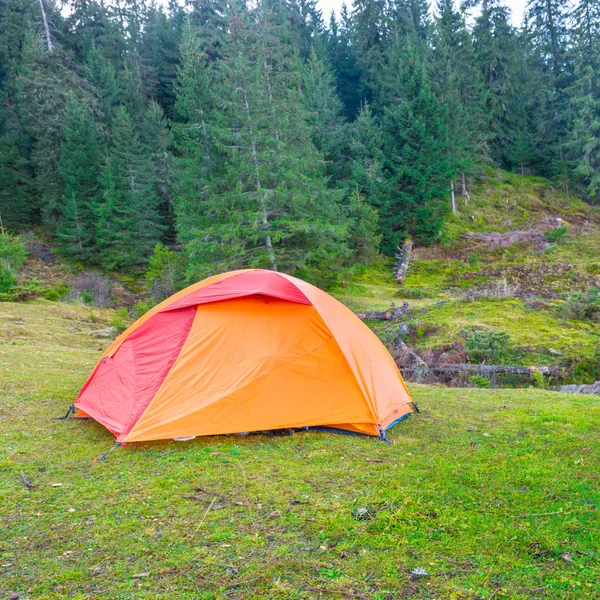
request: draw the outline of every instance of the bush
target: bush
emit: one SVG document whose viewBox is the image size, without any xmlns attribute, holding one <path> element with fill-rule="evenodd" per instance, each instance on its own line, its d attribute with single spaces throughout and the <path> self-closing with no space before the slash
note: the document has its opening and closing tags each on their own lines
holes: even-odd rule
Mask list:
<svg viewBox="0 0 600 600">
<path fill-rule="evenodd" d="M 532 378 L 534 387 L 539 388 L 547 388 L 548 384 L 544 376 L 541 372 L 534 368 L 531 373 Z"/>
<path fill-rule="evenodd" d="M 74 279 L 72 283 L 72 289 L 75 295 L 81 298 L 87 304 L 93 304 L 99 307 L 105 307 L 110 301 L 112 294 L 112 282 L 110 278 L 95 272 L 86 271 Z"/>
<path fill-rule="evenodd" d="M 15 237 L 0 229 L 0 293 L 9 293 L 17 283 L 16 276 L 22 268 L 26 257 L 26 250 L 23 244 Z"/>
<path fill-rule="evenodd" d="M 25 280 L 21 283 L 12 286 L 8 292 L 0 292 L 0 301 L 6 301 L 19 302 L 41 297 L 51 288 L 43 285 L 39 280 L 32 279 L 30 280 Z"/>
<path fill-rule="evenodd" d="M 120 334 L 127 329 L 130 323 L 129 315 L 126 308 L 120 308 L 114 313 L 109 322 L 109 324 L 117 329 Z"/>
<path fill-rule="evenodd" d="M 471 331 L 462 329 L 461 334 L 465 341 L 465 346 L 470 363 L 484 363 L 491 364 L 499 362 L 506 357 L 510 349 L 510 337 L 508 333 L 499 331 L 479 330 L 475 330 Z"/>
<path fill-rule="evenodd" d="M 407 299 L 418 299 L 431 298 L 432 294 L 425 289 L 407 286 L 402 286 L 401 289 L 394 296 Z"/>
<path fill-rule="evenodd" d="M 586 293 L 574 293 L 570 295 L 561 307 L 561 312 L 562 316 L 568 319 L 587 320 L 596 322 L 600 322 L 600 289 L 596 288 L 590 288 Z"/>
<path fill-rule="evenodd" d="M 61 295 L 58 290 L 57 290 L 53 288 L 49 288 L 43 292 L 43 297 L 47 300 L 53 301 L 57 301 L 60 300 Z"/>
<path fill-rule="evenodd" d="M 144 301 L 139 301 L 133 306 L 132 316 L 135 320 L 142 316 L 152 308 L 152 304 L 148 302 Z"/>
<path fill-rule="evenodd" d="M 486 378 L 480 376 L 474 375 L 468 377 L 468 382 L 475 386 L 475 387 L 482 388 L 490 388 L 490 381 Z"/>
<path fill-rule="evenodd" d="M 79 295 L 79 297 L 86 305 L 90 305 L 94 304 L 94 298 L 92 294 L 90 292 L 86 291 L 82 291 Z"/>
<path fill-rule="evenodd" d="M 565 225 L 561 225 L 561 226 L 553 229 L 549 231 L 544 232 L 544 235 L 548 242 L 555 244 L 561 242 L 568 234 L 568 229 Z"/>
<path fill-rule="evenodd" d="M 185 262 L 184 255 L 180 252 L 175 252 L 167 248 L 160 243 L 155 246 L 153 254 L 149 260 L 149 267 L 145 276 L 146 286 L 151 297 L 157 302 L 161 301 L 183 288 Z"/>
</svg>

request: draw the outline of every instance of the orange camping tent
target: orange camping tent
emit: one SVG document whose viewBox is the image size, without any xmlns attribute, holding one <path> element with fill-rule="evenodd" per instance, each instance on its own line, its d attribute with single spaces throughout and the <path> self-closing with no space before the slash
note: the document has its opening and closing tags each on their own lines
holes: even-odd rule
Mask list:
<svg viewBox="0 0 600 600">
<path fill-rule="evenodd" d="M 75 401 L 79 417 L 92 417 L 115 435 L 118 442 L 126 442 L 300 427 L 323 426 L 384 437 L 384 431 L 413 411 L 413 405 L 395 362 L 376 336 L 346 307 L 321 290 L 292 276 L 265 270 L 241 270 L 210 277 L 170 297 L 144 315 L 115 340 L 105 352 Z"/>
</svg>

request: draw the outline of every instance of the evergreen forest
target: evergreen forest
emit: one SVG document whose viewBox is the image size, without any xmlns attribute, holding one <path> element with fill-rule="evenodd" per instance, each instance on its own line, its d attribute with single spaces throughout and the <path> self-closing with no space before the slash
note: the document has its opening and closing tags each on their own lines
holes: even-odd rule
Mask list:
<svg viewBox="0 0 600 600">
<path fill-rule="evenodd" d="M 37 228 L 69 262 L 108 271 L 143 272 L 171 248 L 180 251 L 181 280 L 190 281 L 229 269 L 253 267 L 285 271 L 327 287 L 357 265 L 369 264 L 382 254 L 392 257 L 407 237 L 424 246 L 438 239 L 445 217 L 456 209 L 457 197 L 467 197 L 484 169 L 494 168 L 546 177 L 558 187 L 595 205 L 600 201 L 600 4 L 595 0 L 529 0 L 521 26 L 513 27 L 509 10 L 500 0 L 468 0 L 460 5 L 450 0 L 357 0 L 338 14 L 323 15 L 314 0 L 189 0 L 158 5 L 147 0 L 1 0 L 0 5 L 0 215 L 3 227 L 15 233 Z"/>
</svg>

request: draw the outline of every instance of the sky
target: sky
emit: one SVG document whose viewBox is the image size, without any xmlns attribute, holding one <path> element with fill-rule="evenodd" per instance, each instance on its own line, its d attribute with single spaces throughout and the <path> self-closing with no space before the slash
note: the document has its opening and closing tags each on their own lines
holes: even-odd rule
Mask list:
<svg viewBox="0 0 600 600">
<path fill-rule="evenodd" d="M 521 24 L 523 14 L 527 0 L 504 0 L 504 4 L 508 6 L 511 10 L 512 20 L 513 25 L 518 26 Z M 343 1 L 344 0 L 318 0 L 318 3 L 321 9 L 326 22 L 332 10 L 335 10 L 338 14 Z M 351 8 L 352 1 L 350 0 L 346 0 L 346 4 Z"/>
</svg>

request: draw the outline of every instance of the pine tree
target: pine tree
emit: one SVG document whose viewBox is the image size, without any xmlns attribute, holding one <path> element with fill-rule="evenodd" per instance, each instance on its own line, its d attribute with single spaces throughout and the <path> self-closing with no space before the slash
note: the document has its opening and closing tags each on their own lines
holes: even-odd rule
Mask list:
<svg viewBox="0 0 600 600">
<path fill-rule="evenodd" d="M 448 154 L 452 170 L 460 175 L 463 194 L 466 194 L 466 177 L 476 174 L 479 164 L 487 159 L 487 148 L 481 125 L 484 119 L 482 114 L 483 84 L 480 73 L 475 64 L 475 56 L 470 36 L 466 27 L 464 15 L 455 10 L 453 0 L 439 0 L 438 5 L 438 16 L 435 23 L 433 37 L 433 51 L 430 62 L 430 68 L 432 87 L 441 103 L 446 107 L 446 125 L 448 132 Z"/>
<path fill-rule="evenodd" d="M 307 65 L 303 70 L 304 89 L 308 123 L 311 129 L 313 142 L 318 151 L 324 154 L 328 164 L 326 172 L 333 182 L 337 182 L 345 178 L 347 165 L 346 157 L 347 139 L 347 127 L 342 115 L 342 104 L 336 93 L 332 75 L 323 59 L 318 56 L 317 51 L 313 48 Z"/>
<path fill-rule="evenodd" d="M 167 115 L 173 116 L 175 100 L 175 84 L 179 62 L 179 48 L 184 12 L 177 6 L 172 14 L 167 14 L 164 10 L 151 7 L 148 13 L 144 34 L 141 43 L 141 58 L 145 68 L 145 79 L 146 95 L 155 99 Z"/>
<path fill-rule="evenodd" d="M 100 183 L 102 168 L 96 126 L 93 117 L 85 106 L 75 97 L 70 97 L 66 107 L 60 158 L 59 171 L 62 178 L 64 191 L 61 204 L 62 213 L 58 221 L 57 236 L 61 250 L 68 258 L 84 262 L 92 262 L 92 254 L 95 247 L 95 221 L 100 198 Z"/>
<path fill-rule="evenodd" d="M 96 238 L 101 264 L 108 269 L 130 268 L 140 266 L 147 260 L 160 238 L 163 228 L 159 218 L 153 169 L 149 159 L 147 150 L 140 141 L 131 117 L 125 108 L 121 107 L 117 111 L 112 131 L 112 144 L 102 182 L 103 201 L 99 207 Z"/>
<path fill-rule="evenodd" d="M 140 128 L 140 138 L 145 149 L 153 171 L 154 191 L 162 223 L 165 224 L 171 238 L 174 234 L 171 181 L 172 177 L 172 160 L 171 149 L 173 145 L 172 135 L 163 111 L 157 102 L 151 102 L 144 114 Z"/>
<path fill-rule="evenodd" d="M 54 233 L 61 213 L 60 202 L 63 191 L 59 168 L 61 138 L 65 112 L 68 100 L 73 94 L 89 107 L 93 112 L 97 112 L 97 101 L 93 90 L 88 81 L 79 75 L 77 67 L 66 53 L 58 46 L 51 52 L 41 51 L 35 38 L 31 34 L 26 43 L 16 83 L 19 114 L 25 130 L 32 140 L 31 162 L 35 177 L 35 189 L 40 201 L 42 219 L 48 233 Z"/>
<path fill-rule="evenodd" d="M 177 197 L 178 234 L 190 258 L 190 270 L 196 276 L 236 267 L 249 266 L 283 270 L 321 281 L 332 276 L 336 265 L 347 251 L 344 242 L 346 230 L 338 203 L 340 194 L 328 188 L 321 157 L 312 144 L 301 97 L 298 91 L 301 79 L 289 48 L 279 43 L 287 34 L 259 7 L 256 12 L 232 14 L 230 57 L 223 64 L 223 77 L 219 91 L 222 109 L 210 116 L 210 139 L 219 152 L 219 160 L 210 162 L 206 169 L 197 171 L 196 195 L 191 192 Z"/>
<path fill-rule="evenodd" d="M 8 99 L 0 93 L 0 218 L 7 229 L 13 231 L 19 231 L 33 225 L 36 215 L 35 197 L 32 188 L 31 174 L 27 157 L 26 137 L 21 129 L 18 120 L 12 117 Z"/>
<path fill-rule="evenodd" d="M 388 182 L 388 189 L 380 201 L 380 222 L 383 235 L 382 250 L 392 256 L 404 238 L 409 235 L 424 243 L 431 243 L 439 234 L 444 216 L 448 211 L 449 184 L 453 175 L 448 159 L 447 129 L 445 123 L 445 109 L 439 102 L 432 91 L 420 58 L 410 42 L 406 47 L 396 44 L 392 51 L 389 62 L 387 93 L 391 95 L 386 105 L 383 120 L 383 150 L 385 158 L 384 172 Z"/>
<path fill-rule="evenodd" d="M 368 102 L 373 99 L 378 87 L 379 78 L 385 63 L 385 55 L 390 45 L 392 36 L 387 9 L 387 0 L 356 0 L 353 4 L 353 9 L 351 17 L 351 25 L 354 45 L 358 62 L 365 87 L 365 98 Z"/>
<path fill-rule="evenodd" d="M 491 158 L 497 165 L 501 165 L 504 156 L 513 136 L 509 123 L 509 106 L 513 105 L 515 96 L 515 65 L 519 59 L 516 35 L 510 22 L 508 9 L 496 0 L 474 0 L 464 4 L 468 7 L 478 7 L 481 11 L 475 22 L 472 33 L 476 64 L 480 72 L 484 88 L 482 112 L 485 118 L 483 125 L 490 151 Z"/>
<path fill-rule="evenodd" d="M 342 3 L 339 27 L 334 13 L 332 12 L 326 45 L 329 59 L 335 74 L 337 93 L 343 105 L 343 114 L 350 120 L 355 119 L 360 110 L 361 103 L 364 98 L 364 93 L 360 70 L 354 46 L 352 42 L 352 32 L 350 19 L 346 4 Z"/>
<path fill-rule="evenodd" d="M 600 8 L 596 3 L 589 0 L 581 0 L 571 14 L 574 27 L 575 51 L 575 70 L 576 80 L 569 90 L 571 107 L 573 111 L 572 124 L 568 140 L 568 149 L 572 162 L 573 174 L 578 185 L 590 201 L 600 204 Z"/>
<path fill-rule="evenodd" d="M 212 131 L 216 118 L 214 114 L 218 93 L 217 64 L 220 64 L 220 53 L 224 43 L 224 38 L 219 41 L 219 54 L 211 53 L 212 46 L 211 40 L 202 35 L 201 31 L 188 20 L 183 27 L 182 40 L 180 48 L 181 60 L 175 89 L 176 93 L 174 133 L 178 154 L 173 165 L 175 174 L 173 182 L 177 223 L 177 227 L 181 232 L 179 238 L 187 239 L 186 232 L 196 228 L 202 214 L 201 208 L 209 191 L 209 175 L 217 176 L 217 171 L 223 167 L 224 161 L 219 159 Z"/>
<path fill-rule="evenodd" d="M 349 193 L 354 193 L 355 186 L 361 197 L 365 197 L 369 204 L 375 207 L 380 206 L 383 202 L 382 198 L 386 191 L 387 182 L 384 175 L 384 169 L 385 157 L 382 146 L 382 131 L 373 114 L 369 105 L 365 102 L 355 122 L 351 125 L 350 142 L 351 176 L 349 180 L 353 186 Z"/>
</svg>

